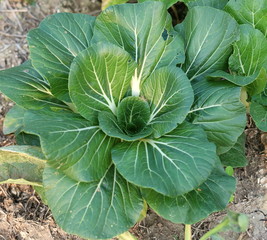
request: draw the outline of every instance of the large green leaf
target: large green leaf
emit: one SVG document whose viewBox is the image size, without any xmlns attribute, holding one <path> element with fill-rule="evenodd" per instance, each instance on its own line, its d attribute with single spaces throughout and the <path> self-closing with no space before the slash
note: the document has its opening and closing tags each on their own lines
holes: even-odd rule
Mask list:
<svg viewBox="0 0 267 240">
<path fill-rule="evenodd" d="M 154 130 L 154 136 L 157 138 L 172 130 L 176 128 L 177 124 L 182 123 L 188 113 L 193 102 L 193 91 L 190 83 L 187 77 L 184 72 L 180 69 L 175 67 L 164 67 L 159 69 L 158 69 L 146 80 L 142 86 L 141 95 L 149 102 L 151 114 L 148 122 Z"/>
<path fill-rule="evenodd" d="M 20 107 L 17 105 L 16 105 L 10 109 L 6 115 L 4 121 L 3 128 L 3 132 L 4 134 L 8 134 L 21 131 L 22 127 L 23 129 L 24 121 L 24 115 L 26 111 L 24 108 Z"/>
<path fill-rule="evenodd" d="M 266 71 L 267 67 L 267 40 L 262 33 L 258 30 L 247 24 L 240 26 L 241 33 L 240 40 L 234 43 L 234 51 L 229 60 L 229 67 L 231 71 L 234 75 L 249 76 L 255 75 L 254 82 L 247 86 L 248 93 L 252 96 L 257 94 L 263 91 L 267 82 L 267 75 Z"/>
<path fill-rule="evenodd" d="M 98 16 L 95 24 L 93 41 L 98 42 L 110 42 L 119 46 L 129 52 L 138 64 L 132 83 L 132 93 L 137 96 L 140 92 L 140 84 L 159 66 L 160 62 L 166 62 L 165 58 L 170 59 L 182 59 L 178 56 L 183 55 L 181 48 L 184 44 L 172 27 L 172 23 L 171 16 L 167 13 L 165 3 L 152 1 L 147 2 L 136 4 L 127 4 L 112 6 L 104 11 Z M 169 61 L 171 62 L 175 65 L 175 61 Z M 172 43 L 177 41 L 177 45 Z"/>
<path fill-rule="evenodd" d="M 254 28 L 259 29 L 266 37 L 267 35 L 267 1 L 265 0 L 230 0 L 228 4 L 226 5 L 225 10 L 231 14 L 240 24 L 249 24 L 253 26 Z"/>
<path fill-rule="evenodd" d="M 28 61 L 20 66 L 0 71 L 0 91 L 13 101 L 19 105 L 26 108 L 33 109 L 40 109 L 46 106 L 53 106 L 66 107 L 63 103 L 55 98 L 51 93 L 50 88 L 48 84 L 36 71 L 32 66 L 30 61 Z"/>
<path fill-rule="evenodd" d="M 218 167 L 213 170 L 211 174 L 205 182 L 196 189 L 192 191 L 181 196 L 175 198 L 171 198 L 160 194 L 152 190 L 148 189 L 143 189 L 142 193 L 145 199 L 153 210 L 157 212 L 162 217 L 176 223 L 193 224 L 201 220 L 206 217 L 213 212 L 219 211 L 224 209 L 228 203 L 229 200 L 235 189 L 235 180 L 231 177 L 224 173 L 224 171 Z"/>
<path fill-rule="evenodd" d="M 267 87 L 264 92 L 253 97 L 252 100 L 250 107 L 250 113 L 252 117 L 255 122 L 257 127 L 261 130 L 267 132 Z"/>
<path fill-rule="evenodd" d="M 237 23 L 229 14 L 221 10 L 203 6 L 190 9 L 183 23 L 183 26 L 177 25 L 178 29 L 182 27 L 184 28 L 179 31 L 184 33 L 185 43 L 186 60 L 183 68 L 191 80 L 198 77 L 206 75 L 214 71 L 226 69 L 228 59 L 232 51 L 232 44 L 238 37 L 239 32 Z"/>
<path fill-rule="evenodd" d="M 116 114 L 118 102 L 122 99 L 129 88 L 131 79 L 133 75 L 136 64 L 128 53 L 122 49 L 112 44 L 102 44 L 93 45 L 79 54 L 74 60 L 71 66 L 69 81 L 70 96 L 74 104 L 81 115 L 88 119 L 92 119 L 93 116 L 96 122 L 97 118 L 98 112 L 103 111 L 109 111 Z"/>
<path fill-rule="evenodd" d="M 79 181 L 93 181 L 101 178 L 109 165 L 111 161 L 110 153 L 114 140 L 103 133 L 98 126 L 93 126 L 90 121 L 83 119 L 79 115 L 72 113 L 45 111 L 47 112 L 28 112 L 25 116 L 25 132 L 35 134 L 40 137 L 42 149 L 47 158 L 49 163 L 55 167 L 63 170 L 70 177 Z"/>
<path fill-rule="evenodd" d="M 27 184 L 38 186 L 42 186 L 42 173 L 44 168 L 45 162 L 43 159 L 45 159 L 42 153 L 40 148 L 31 146 L 11 146 L 5 147 L 0 148 L 0 184 L 6 183 Z"/>
<path fill-rule="evenodd" d="M 129 183 L 121 177 L 113 166 L 108 168 L 100 180 L 87 183 L 78 182 L 71 179 L 57 170 L 47 166 L 44 172 L 44 185 L 48 204 L 51 209 L 56 222 L 67 232 L 78 235 L 84 238 L 104 239 L 111 238 L 126 231 L 136 223 L 139 218 L 144 205 L 138 188 Z"/>
<path fill-rule="evenodd" d="M 74 57 L 81 51 L 89 47 L 92 36 L 92 31 L 95 20 L 95 17 L 83 14 L 59 13 L 58 14 L 52 15 L 42 21 L 38 28 L 30 31 L 28 35 L 28 39 L 30 51 L 30 55 L 33 65 L 42 76 L 49 81 L 52 89 L 52 92 L 55 96 L 64 101 L 69 101 L 68 90 L 68 76 L 71 63 Z"/>
<path fill-rule="evenodd" d="M 227 166 L 236 167 L 242 167 L 246 166 L 248 162 L 245 155 L 245 142 L 246 138 L 244 132 L 238 139 L 236 143 L 229 151 L 225 153 L 220 155 L 220 159 L 223 165 Z"/>
<path fill-rule="evenodd" d="M 127 2 L 129 0 L 102 0 L 102 4 L 101 6 L 102 10 L 103 10 L 109 7 L 110 6 L 118 4 L 122 4 Z"/>
<path fill-rule="evenodd" d="M 195 93 L 195 101 L 190 112 L 192 113 L 191 118 L 192 123 L 201 125 L 207 133 L 208 139 L 216 144 L 217 148 L 217 153 L 221 154 L 226 152 L 232 148 L 243 131 L 246 124 L 246 110 L 240 100 L 241 88 L 235 86 L 231 83 L 227 82 L 220 82 L 208 81 L 203 79 L 193 84 L 193 88 Z"/>
<path fill-rule="evenodd" d="M 130 143 L 126 142 L 118 143 L 112 150 L 112 158 L 119 172 L 129 181 L 139 186 L 147 188 L 151 188 L 163 194 L 170 196 L 175 196 L 183 194 L 195 188 L 207 179 L 213 167 L 216 157 L 216 150 L 213 144 L 208 142 L 205 132 L 200 127 L 187 123 L 183 123 L 170 133 L 156 140 L 150 139 L 146 139 Z"/>
</svg>

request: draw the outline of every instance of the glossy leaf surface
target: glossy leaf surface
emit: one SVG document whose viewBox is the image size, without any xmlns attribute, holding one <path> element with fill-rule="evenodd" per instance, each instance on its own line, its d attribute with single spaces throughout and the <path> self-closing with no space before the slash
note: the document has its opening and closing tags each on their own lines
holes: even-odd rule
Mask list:
<svg viewBox="0 0 267 240">
<path fill-rule="evenodd" d="M 60 13 L 49 16 L 39 24 L 39 27 L 31 31 L 28 35 L 28 40 L 30 51 L 30 57 L 34 66 L 37 70 L 50 84 L 52 89 L 52 93 L 61 100 L 69 102 L 70 101 L 68 91 L 68 78 L 70 65 L 74 57 L 83 50 L 89 47 L 92 36 L 93 27 L 95 21 L 95 17 L 83 14 Z"/>
<path fill-rule="evenodd" d="M 47 201 L 59 226 L 69 233 L 76 234 L 84 238 L 103 239 L 111 238 L 126 231 L 136 223 L 140 215 L 144 205 L 138 188 L 129 183 L 123 178 L 118 173 L 114 167 L 110 166 L 99 180 L 86 183 L 74 181 L 61 172 L 51 167 L 47 166 L 44 172 L 44 184 Z"/>
<path fill-rule="evenodd" d="M 206 135 L 202 129 L 189 123 L 183 123 L 170 133 L 158 139 L 145 139 L 137 142 L 124 142 L 116 144 L 112 151 L 112 159 L 119 172 L 129 181 L 139 186 L 151 188 L 165 195 L 174 196 L 180 195 L 193 189 L 207 179 L 213 167 L 216 156 L 215 150 L 215 146 L 207 141 Z"/>
<path fill-rule="evenodd" d="M 241 135 L 244 129 L 246 121 L 246 111 L 240 100 L 241 88 L 227 82 L 222 82 L 206 81 L 204 79 L 193 84 L 193 87 L 195 95 L 195 101 L 191 110 L 191 120 L 193 124 L 199 124 L 207 132 L 208 138 L 210 141 L 215 143 L 217 147 L 217 153 L 220 154 L 226 152 L 232 148 L 236 142 L 238 137 Z"/>
</svg>

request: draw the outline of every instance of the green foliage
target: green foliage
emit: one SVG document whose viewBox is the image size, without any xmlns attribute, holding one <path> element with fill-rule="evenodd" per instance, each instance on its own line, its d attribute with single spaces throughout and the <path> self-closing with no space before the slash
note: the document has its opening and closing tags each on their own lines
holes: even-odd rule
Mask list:
<svg viewBox="0 0 267 240">
<path fill-rule="evenodd" d="M 17 104 L 8 114 L 4 124 L 5 133 L 15 133 L 19 145 L 14 152 L 2 148 L 0 160 L 0 176 L 4 176 L 2 182 L 17 182 L 17 179 L 40 186 L 37 190 L 46 200 L 58 224 L 66 231 L 85 238 L 98 239 L 111 238 L 124 232 L 143 217 L 147 202 L 152 209 L 165 218 L 175 222 L 191 224 L 203 219 L 211 213 L 225 208 L 235 189 L 235 180 L 223 171 L 222 164 L 235 167 L 245 165 L 243 132 L 246 122 L 246 110 L 240 100 L 242 87 L 246 87 L 254 103 L 265 107 L 265 96 L 261 93 L 264 84 L 265 58 L 260 52 L 264 49 L 263 33 L 247 25 L 240 26 L 229 14 L 221 10 L 226 1 L 193 1 L 184 22 L 174 27 L 166 8 L 176 1 L 172 1 L 167 5 L 161 1 L 146 1 L 142 3 L 110 6 L 97 17 L 80 14 L 61 13 L 50 16 L 43 21 L 37 29 L 31 30 L 28 36 L 30 51 L 30 60 L 23 65 L 0 72 L 0 90 Z M 241 62 L 236 62 L 239 52 L 252 43 L 260 47 L 252 53 L 242 53 Z M 44 154 L 38 157 L 25 149 L 38 149 Z M 240 67 L 249 68 L 246 72 L 240 72 Z M 252 63 L 246 64 L 249 56 Z M 223 76 L 230 81 L 221 81 Z M 257 58 L 259 65 L 253 63 Z M 229 66 L 231 75 L 226 71 Z"/>
</svg>

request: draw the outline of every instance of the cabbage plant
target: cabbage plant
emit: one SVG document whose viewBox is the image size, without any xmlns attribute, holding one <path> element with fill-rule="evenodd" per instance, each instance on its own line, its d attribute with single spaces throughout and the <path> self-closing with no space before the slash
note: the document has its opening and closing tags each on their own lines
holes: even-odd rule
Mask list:
<svg viewBox="0 0 267 240">
<path fill-rule="evenodd" d="M 0 161 L 0 183 L 10 182 L 32 184 L 49 206 L 57 223 L 67 232 L 89 239 L 108 239 L 123 233 L 144 217 L 147 205 L 164 218 L 176 223 L 194 224 L 214 212 L 224 209 L 235 190 L 235 179 L 225 173 L 223 166 L 241 167 L 247 164 L 244 155 L 244 130 L 246 123 L 246 108 L 240 99 L 243 86 L 229 80 L 222 80 L 221 73 L 227 74 L 228 62 L 234 57 L 242 28 L 230 14 L 222 10 L 222 6 L 205 6 L 201 3 L 190 6 L 185 20 L 174 28 L 166 5 L 160 1 L 147 1 L 143 3 L 114 5 L 106 9 L 97 17 L 82 14 L 58 13 L 43 20 L 38 28 L 31 30 L 28 35 L 30 53 L 29 60 L 20 66 L 0 71 L 0 91 L 16 103 L 4 120 L 4 134 L 15 133 L 17 146 L 1 148 Z M 250 85 L 253 92 L 258 84 Z"/>
</svg>

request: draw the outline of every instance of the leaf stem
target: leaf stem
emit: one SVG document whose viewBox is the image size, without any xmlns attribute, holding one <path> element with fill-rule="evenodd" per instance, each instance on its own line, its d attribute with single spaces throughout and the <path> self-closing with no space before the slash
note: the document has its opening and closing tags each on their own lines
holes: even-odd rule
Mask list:
<svg viewBox="0 0 267 240">
<path fill-rule="evenodd" d="M 124 233 L 118 236 L 117 235 L 118 240 L 139 240 L 137 238 L 132 235 L 129 231 L 128 231 Z"/>
<path fill-rule="evenodd" d="M 191 225 L 187 224 L 185 226 L 185 233 L 184 240 L 192 240 L 192 238 Z"/>
<path fill-rule="evenodd" d="M 222 221 L 222 222 L 212 229 L 205 234 L 199 239 L 202 240 L 206 240 L 213 235 L 217 233 L 222 231 L 224 228 L 224 227 L 228 225 L 230 221 L 229 218 L 226 218 L 226 219 Z"/>
</svg>

